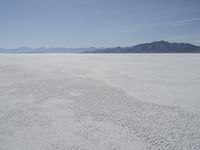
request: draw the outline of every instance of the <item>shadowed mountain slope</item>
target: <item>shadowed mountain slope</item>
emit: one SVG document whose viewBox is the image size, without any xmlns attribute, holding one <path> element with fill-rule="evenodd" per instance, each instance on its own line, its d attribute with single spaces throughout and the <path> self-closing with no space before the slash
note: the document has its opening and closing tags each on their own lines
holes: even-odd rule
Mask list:
<svg viewBox="0 0 200 150">
<path fill-rule="evenodd" d="M 170 43 L 166 41 L 157 41 L 150 43 L 146 43 L 137 45 L 130 47 L 122 47 L 108 48 L 91 51 L 89 52 L 88 50 L 87 53 L 93 52 L 91 53 L 200 53 L 200 46 L 198 46 L 186 43 Z"/>
</svg>

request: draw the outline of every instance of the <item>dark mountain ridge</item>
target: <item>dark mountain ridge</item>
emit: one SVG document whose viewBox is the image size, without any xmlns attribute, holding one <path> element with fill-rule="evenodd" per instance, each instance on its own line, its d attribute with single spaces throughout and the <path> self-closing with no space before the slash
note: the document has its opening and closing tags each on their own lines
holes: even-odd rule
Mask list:
<svg viewBox="0 0 200 150">
<path fill-rule="evenodd" d="M 200 53 L 200 46 L 198 46 L 186 43 L 172 43 L 165 41 L 154 41 L 156 42 L 140 44 L 130 47 L 124 47 L 104 48 L 97 48 L 93 47 L 87 48 L 67 48 L 63 47 L 47 48 L 44 47 L 38 48 L 33 49 L 35 48 L 24 47 L 13 49 L 8 49 L 0 48 L 0 53 Z"/>
<path fill-rule="evenodd" d="M 95 53 L 200 53 L 200 46 L 198 46 L 186 43 L 172 43 L 165 41 L 157 41 L 150 43 L 146 43 L 137 45 L 130 47 L 121 47 L 109 48 L 101 49 L 93 51 L 90 52 Z"/>
</svg>

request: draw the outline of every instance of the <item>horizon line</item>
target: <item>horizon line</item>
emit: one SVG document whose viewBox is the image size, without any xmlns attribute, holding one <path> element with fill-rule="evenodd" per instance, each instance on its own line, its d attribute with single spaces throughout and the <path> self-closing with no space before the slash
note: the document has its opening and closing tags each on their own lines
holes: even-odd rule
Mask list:
<svg viewBox="0 0 200 150">
<path fill-rule="evenodd" d="M 5 49 L 9 50 L 14 49 L 23 49 L 21 48 L 28 49 L 54 49 L 58 48 L 71 49 L 83 49 L 94 48 L 98 48 L 96 49 L 101 48 L 109 48 L 124 47 L 130 47 L 134 46 L 148 43 L 161 42 L 161 41 L 171 43 L 187 44 L 190 44 L 196 46 L 200 46 L 200 44 L 193 44 L 189 42 L 170 42 L 167 40 L 155 40 L 157 41 L 147 42 L 135 44 L 130 46 L 131 45 L 127 46 L 119 46 L 121 45 L 115 46 L 107 46 L 109 47 L 102 46 L 96 47 L 96 46 L 80 47 L 67 47 L 63 46 L 47 47 L 43 46 L 39 47 L 35 47 L 35 48 L 27 46 L 22 46 L 14 48 L 6 48 L 0 47 L 0 49 Z"/>
</svg>

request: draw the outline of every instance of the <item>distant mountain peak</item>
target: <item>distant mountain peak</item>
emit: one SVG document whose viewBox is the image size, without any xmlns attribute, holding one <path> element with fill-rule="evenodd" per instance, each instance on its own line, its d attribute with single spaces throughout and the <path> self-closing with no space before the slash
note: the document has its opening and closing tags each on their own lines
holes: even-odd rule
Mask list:
<svg viewBox="0 0 200 150">
<path fill-rule="evenodd" d="M 188 43 L 175 43 L 177 42 L 171 43 L 167 41 L 161 40 L 160 41 L 156 41 L 149 43 L 140 44 L 130 47 L 120 47 L 120 46 L 112 48 L 96 48 L 92 47 L 88 48 L 71 48 L 59 47 L 47 48 L 43 47 L 37 48 L 21 47 L 16 49 L 6 49 L 0 48 L 0 53 L 200 53 L 200 46 L 193 45 Z"/>
<path fill-rule="evenodd" d="M 150 43 L 160 43 L 169 44 L 170 42 L 163 40 L 159 40 L 161 41 L 156 41 Z"/>
<path fill-rule="evenodd" d="M 200 53 L 200 46 L 196 46 L 188 43 L 171 43 L 167 41 L 162 40 L 160 41 L 156 41 L 149 43 L 140 44 L 130 47 L 124 47 L 110 48 L 98 50 L 94 51 L 94 53 Z"/>
</svg>

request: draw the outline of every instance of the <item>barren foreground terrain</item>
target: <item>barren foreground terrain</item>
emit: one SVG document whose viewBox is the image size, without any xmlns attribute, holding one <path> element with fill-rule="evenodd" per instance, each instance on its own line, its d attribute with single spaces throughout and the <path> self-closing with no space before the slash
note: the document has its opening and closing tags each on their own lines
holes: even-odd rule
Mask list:
<svg viewBox="0 0 200 150">
<path fill-rule="evenodd" d="M 0 150 L 159 150 L 200 150 L 200 55 L 196 54 L 0 54 Z"/>
</svg>

